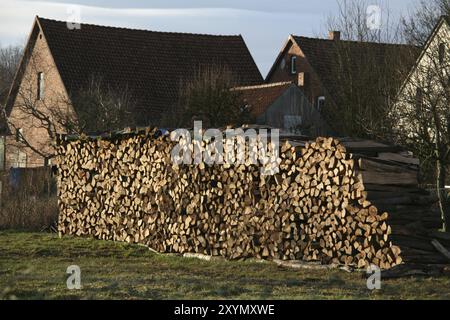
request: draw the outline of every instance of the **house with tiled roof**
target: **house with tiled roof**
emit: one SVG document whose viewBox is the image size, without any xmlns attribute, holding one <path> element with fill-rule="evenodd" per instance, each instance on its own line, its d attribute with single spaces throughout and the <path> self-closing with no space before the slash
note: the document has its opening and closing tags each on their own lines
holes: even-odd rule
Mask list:
<svg viewBox="0 0 450 320">
<path fill-rule="evenodd" d="M 333 132 L 328 125 L 322 118 L 320 112 L 312 106 L 300 88 L 294 83 L 290 81 L 286 82 L 282 82 L 265 84 L 253 86 L 245 86 L 232 89 L 238 91 L 241 100 L 242 108 L 248 111 L 253 117 L 257 125 L 266 125 L 272 127 L 281 129 L 283 132 L 308 136 L 312 137 L 333 135 Z"/>
<path fill-rule="evenodd" d="M 358 84 L 362 83 L 358 77 L 369 75 L 374 71 L 380 72 L 379 66 L 391 66 L 396 68 L 382 70 L 381 72 L 396 72 L 392 76 L 397 76 L 398 67 L 395 63 L 400 60 L 408 69 L 420 52 L 419 48 L 407 45 L 378 43 L 342 40 L 340 31 L 331 31 L 328 39 L 312 38 L 294 35 L 290 35 L 285 43 L 266 77 L 266 83 L 285 81 L 292 81 L 300 87 L 311 104 L 318 109 L 322 108 L 326 101 L 338 106 L 343 103 L 342 98 L 346 86 L 350 86 L 356 90 Z M 341 68 L 352 68 L 354 72 L 347 70 L 341 71 Z M 346 64 L 342 64 L 343 59 L 350 62 Z M 373 90 L 377 90 L 374 83 Z M 340 76 L 345 73 L 345 77 Z"/>
<path fill-rule="evenodd" d="M 27 88 L 38 106 L 59 106 L 61 101 L 68 101 L 79 90 L 86 86 L 92 77 L 99 77 L 109 88 L 118 92 L 126 90 L 133 96 L 133 110 L 127 110 L 133 119 L 133 124 L 141 126 L 160 125 L 162 120 L 178 101 L 178 97 L 182 83 L 190 78 L 199 68 L 211 66 L 226 67 L 238 81 L 240 85 L 254 85 L 262 83 L 263 79 L 241 35 L 215 35 L 161 32 L 83 24 L 79 25 L 36 17 L 17 73 L 6 103 L 6 111 L 9 121 L 9 143 L 6 141 L 6 156 L 5 167 L 31 167 L 44 165 L 49 160 L 36 153 L 52 153 L 51 138 L 45 128 L 45 121 L 31 117 L 17 106 L 24 105 L 19 93 Z M 66 112 L 72 116 L 76 116 L 77 110 L 65 106 L 57 112 Z M 32 145 L 24 145 L 24 141 L 30 142 Z"/>
</svg>

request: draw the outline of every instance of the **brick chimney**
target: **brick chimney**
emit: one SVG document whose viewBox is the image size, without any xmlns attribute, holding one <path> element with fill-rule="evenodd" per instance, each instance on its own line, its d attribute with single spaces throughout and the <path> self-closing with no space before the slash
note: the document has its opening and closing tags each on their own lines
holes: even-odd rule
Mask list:
<svg viewBox="0 0 450 320">
<path fill-rule="evenodd" d="M 329 31 L 329 40 L 339 41 L 341 37 L 341 32 L 339 31 Z"/>
</svg>

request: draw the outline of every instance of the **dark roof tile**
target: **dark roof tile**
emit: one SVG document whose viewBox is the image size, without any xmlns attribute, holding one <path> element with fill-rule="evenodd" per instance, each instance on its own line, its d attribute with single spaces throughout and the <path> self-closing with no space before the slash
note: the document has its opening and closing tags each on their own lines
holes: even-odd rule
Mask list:
<svg viewBox="0 0 450 320">
<path fill-rule="evenodd" d="M 352 69 L 356 71 L 360 65 L 369 63 L 370 65 L 363 67 L 368 71 L 372 65 L 387 66 L 394 55 L 402 60 L 406 72 L 411 66 L 420 53 L 420 48 L 414 46 L 398 44 L 391 44 L 338 40 L 333 40 L 303 37 L 292 35 L 293 38 L 307 58 L 310 64 L 316 72 L 328 92 L 334 96 L 336 96 L 340 89 L 339 79 L 334 78 L 335 72 L 339 66 L 339 54 L 345 53 L 353 65 Z M 392 72 L 392 70 L 385 70 L 385 72 Z"/>
<path fill-rule="evenodd" d="M 81 24 L 81 29 L 70 30 L 64 22 L 38 18 L 61 76 L 69 92 L 73 92 L 85 85 L 91 76 L 100 76 L 107 85 L 120 89 L 128 88 L 133 96 L 138 99 L 142 114 L 140 119 L 146 119 L 147 124 L 159 119 L 165 111 L 177 102 L 180 83 L 190 77 L 201 66 L 217 64 L 229 68 L 241 85 L 252 85 L 262 83 L 263 79 L 242 37 L 232 36 L 161 32 Z"/>
</svg>

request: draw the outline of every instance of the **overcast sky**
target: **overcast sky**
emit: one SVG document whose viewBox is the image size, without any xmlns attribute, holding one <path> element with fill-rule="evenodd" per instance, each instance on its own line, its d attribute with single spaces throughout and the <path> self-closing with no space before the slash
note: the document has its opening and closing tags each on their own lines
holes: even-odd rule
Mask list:
<svg viewBox="0 0 450 320">
<path fill-rule="evenodd" d="M 61 20 L 70 20 L 72 9 L 71 5 L 77 5 L 81 13 L 81 22 L 106 25 L 153 30 L 217 34 L 242 34 L 261 72 L 265 76 L 289 34 L 309 36 L 320 36 L 326 33 L 325 22 L 327 17 L 337 11 L 336 0 L 149 0 L 145 1 L 131 0 L 52 0 L 46 1 L 26 0 L 0 0 L 0 45 L 6 45 L 24 42 L 31 28 L 34 16 L 38 16 Z M 408 10 L 415 0 L 368 0 L 369 3 L 377 4 L 381 2 L 387 5 L 397 18 Z"/>
</svg>

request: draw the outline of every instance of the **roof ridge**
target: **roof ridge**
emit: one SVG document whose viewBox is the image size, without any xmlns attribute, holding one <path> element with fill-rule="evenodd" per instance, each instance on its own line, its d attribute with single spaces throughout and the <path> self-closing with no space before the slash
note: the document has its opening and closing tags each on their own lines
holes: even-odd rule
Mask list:
<svg viewBox="0 0 450 320">
<path fill-rule="evenodd" d="M 420 47 L 412 45 L 401 43 L 393 43 L 381 42 L 367 41 L 347 40 L 339 40 L 338 42 L 350 43 L 361 44 L 385 45 L 392 46 L 396 46 L 411 47 L 420 48 Z M 315 40 L 327 42 L 335 42 L 335 40 L 328 39 L 324 38 L 320 38 L 312 37 L 302 36 L 291 34 L 292 37 L 297 38 L 302 38 L 310 40 Z"/>
<path fill-rule="evenodd" d="M 444 15 L 440 18 L 442 18 L 447 21 L 448 24 L 450 24 L 450 15 Z"/>
<path fill-rule="evenodd" d="M 267 88 L 281 86 L 290 84 L 294 84 L 293 83 L 292 81 L 287 81 L 283 82 L 279 82 L 264 84 L 257 85 L 245 86 L 235 87 L 230 90 L 247 90 L 263 88 Z"/>
<path fill-rule="evenodd" d="M 214 37 L 230 37 L 239 38 L 243 39 L 241 34 L 226 35 L 224 34 L 216 34 L 196 33 L 182 32 L 160 31 L 150 30 L 146 29 L 132 28 L 112 26 L 88 23 L 81 23 L 81 26 L 87 26 L 100 28 L 120 30 L 133 31 L 145 32 L 154 33 L 164 34 L 185 35 L 203 36 Z M 46 21 L 60 23 L 70 23 L 70 21 L 66 21 L 46 18 L 37 16 L 38 21 Z"/>
</svg>

